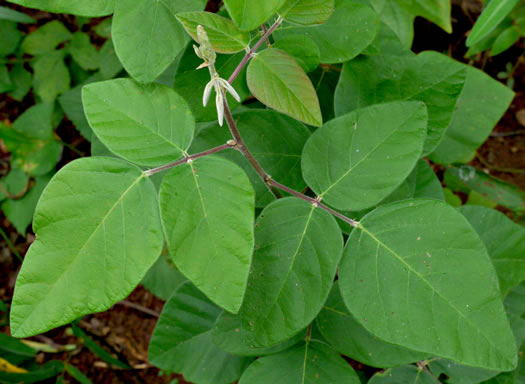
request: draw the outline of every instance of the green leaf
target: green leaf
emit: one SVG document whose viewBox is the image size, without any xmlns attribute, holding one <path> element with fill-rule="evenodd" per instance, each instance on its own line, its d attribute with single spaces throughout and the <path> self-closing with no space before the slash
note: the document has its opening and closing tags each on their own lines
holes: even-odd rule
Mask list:
<svg viewBox="0 0 525 384">
<path fill-rule="evenodd" d="M 399 40 L 403 47 L 408 49 L 412 46 L 414 35 L 414 21 L 416 16 L 410 8 L 404 7 L 400 1 L 396 0 L 364 0 L 365 2 L 370 4 L 375 11 L 379 16 L 382 22 L 388 26 L 388 27 Z"/>
<path fill-rule="evenodd" d="M 426 18 L 440 27 L 448 33 L 452 33 L 451 16 L 451 2 L 448 0 L 385 0 L 396 2 L 402 7 L 407 10 L 415 16 L 420 16 Z"/>
<path fill-rule="evenodd" d="M 92 142 L 96 137 L 87 120 L 81 98 L 82 88 L 87 84 L 94 82 L 102 81 L 103 77 L 98 72 L 85 81 L 85 83 L 77 86 L 65 92 L 59 96 L 58 101 L 65 114 L 71 120 L 75 127 L 81 134 L 85 138 L 89 141 Z"/>
<path fill-rule="evenodd" d="M 311 133 L 305 125 L 289 117 L 270 110 L 252 110 L 234 114 L 234 119 L 246 145 L 265 170 L 276 180 L 296 190 L 303 190 L 306 186 L 301 174 L 300 161 L 303 148 Z M 225 151 L 219 155 L 235 162 L 244 169 L 251 181 L 255 191 L 257 207 L 263 207 L 275 199 L 254 169 L 238 151 Z M 201 152 L 224 143 L 232 137 L 227 126 L 221 127 L 216 123 L 200 131 L 191 148 L 191 153 Z"/>
<path fill-rule="evenodd" d="M 509 291 L 520 283 L 525 280 L 525 228 L 513 222 L 503 214 L 495 210 L 479 206 L 462 206 L 460 211 L 467 219 L 476 231 L 484 243 L 495 267 L 499 278 L 502 295 L 505 296 Z"/>
<path fill-rule="evenodd" d="M 490 33 L 512 10 L 519 0 L 498 0 L 490 2 L 476 22 L 466 41 L 467 47 L 471 47 L 480 41 Z"/>
<path fill-rule="evenodd" d="M 139 82 L 152 82 L 174 61 L 176 57 L 184 48 L 188 40 L 187 35 L 175 16 L 178 12 L 203 10 L 204 6 L 204 0 L 192 0 L 170 1 L 148 0 L 138 2 L 134 0 L 119 0 L 116 5 L 112 26 L 112 36 L 116 52 L 126 71 Z"/>
<path fill-rule="evenodd" d="M 11 79 L 14 86 L 13 90 L 8 93 L 10 97 L 17 101 L 22 101 L 29 91 L 31 87 L 32 83 L 32 74 L 24 68 L 23 64 L 15 64 L 11 70 L 9 74 Z"/>
<path fill-rule="evenodd" d="M 12 155 L 12 164 L 18 168 L 31 175 L 42 175 L 46 174 L 54 168 L 60 158 L 62 151 L 62 146 L 53 136 L 53 126 L 52 119 L 54 108 L 54 104 L 38 104 L 24 111 L 15 122 L 12 127 L 8 127 L 0 123 L 0 131 L 2 139 Z"/>
<path fill-rule="evenodd" d="M 28 187 L 29 177 L 24 171 L 16 167 L 12 167 L 8 174 L 0 179 L 0 191 L 5 194 L 13 196 L 20 195 L 24 195 L 27 188 Z"/>
<path fill-rule="evenodd" d="M 344 0 L 335 0 L 335 10 L 333 14 L 326 23 L 318 26 L 311 26 L 303 27 L 288 23 L 284 23 L 280 29 L 274 33 L 278 40 L 279 39 L 290 34 L 295 34 L 304 35 L 312 39 L 320 48 L 321 63 L 341 63 L 350 60 L 355 57 L 365 49 L 373 41 L 377 34 L 379 27 L 379 21 L 378 17 L 370 7 L 350 1 Z"/>
<path fill-rule="evenodd" d="M 0 64 L 0 93 L 4 93 L 12 91 L 14 88 L 14 86 L 9 76 L 8 70 L 6 65 L 4 64 Z"/>
<path fill-rule="evenodd" d="M 38 55 L 54 51 L 58 45 L 72 38 L 72 35 L 66 27 L 62 23 L 57 20 L 49 22 L 27 36 L 22 43 L 21 48 L 22 52 L 34 55 Z"/>
<path fill-rule="evenodd" d="M 383 368 L 401 365 L 423 360 L 429 357 L 428 353 L 417 352 L 403 347 L 388 343 L 376 337 L 359 324 L 346 308 L 340 293 L 338 283 L 335 282 L 329 297 L 317 319 L 317 324 L 323 336 L 330 344 L 334 349 L 343 354 L 366 365 Z"/>
<path fill-rule="evenodd" d="M 374 206 L 394 191 L 408 176 L 420 158 L 425 136 L 427 113 L 424 104 L 420 102 L 394 102 L 364 108 L 330 121 L 312 135 L 306 144 L 303 152 L 302 163 L 303 176 L 310 188 L 327 203 L 338 209 L 347 210 L 361 210 Z"/>
<path fill-rule="evenodd" d="M 18 365 L 22 363 L 35 357 L 36 353 L 34 349 L 29 347 L 19 340 L 9 336 L 3 333 L 0 333 L 0 351 L 2 358 L 6 360 L 10 363 L 14 365 Z"/>
<path fill-rule="evenodd" d="M 310 80 L 295 60 L 282 50 L 271 48 L 260 53 L 250 62 L 247 72 L 247 80 L 249 88 L 253 95 L 267 106 L 303 122 L 315 126 L 322 126 L 322 119 L 318 97 Z"/>
<path fill-rule="evenodd" d="M 449 125 L 441 142 L 429 157 L 432 161 L 442 164 L 450 164 L 460 162 L 469 162 L 474 156 L 475 150 L 488 138 L 489 134 L 508 108 L 514 96 L 513 91 L 476 68 L 464 66 L 468 69 L 464 87 L 458 99 Z"/>
<path fill-rule="evenodd" d="M 510 48 L 512 46 L 520 39 L 521 35 L 520 29 L 516 26 L 512 26 L 504 30 L 496 39 L 493 44 L 490 52 L 491 56 L 496 56 Z"/>
<path fill-rule="evenodd" d="M 258 0 L 224 0 L 224 3 L 232 19 L 239 28 L 244 31 L 249 31 L 257 28 L 270 19 L 285 2 L 287 0 L 266 0 L 262 2 Z"/>
<path fill-rule="evenodd" d="M 137 285 L 160 253 L 163 243 L 163 239 L 155 188 L 139 169 L 117 159 L 96 157 L 76 160 L 68 164 L 55 175 L 43 193 L 36 210 L 33 226 L 37 238 L 28 251 L 16 283 L 11 312 L 11 330 L 14 337 L 25 337 L 37 334 L 67 323 L 82 315 L 106 310 L 116 302 L 126 297 Z"/>
<path fill-rule="evenodd" d="M 345 64 L 336 90 L 335 103 L 335 111 L 338 116 L 365 106 L 397 100 L 416 100 L 424 102 L 428 109 L 429 118 L 427 135 L 423 155 L 427 155 L 433 151 L 443 137 L 451 119 L 458 98 L 462 90 L 466 75 L 465 66 L 444 55 L 432 51 L 428 51 L 412 57 L 387 54 L 368 57 L 362 56 Z M 361 80 L 367 78 L 366 82 Z"/>
<path fill-rule="evenodd" d="M 519 213 L 525 211 L 525 192 L 514 185 L 489 175 L 468 165 L 456 167 L 450 166 L 446 169 L 444 180 L 448 187 L 456 191 L 468 193 L 473 190 L 490 200 L 495 202 L 499 205 L 504 206 Z"/>
<path fill-rule="evenodd" d="M 150 269 L 142 281 L 142 285 L 156 296 L 164 300 L 168 300 L 179 286 L 187 280 L 180 272 L 169 264 L 164 256 L 162 254 Z"/>
<path fill-rule="evenodd" d="M 11 383 L 15 384 L 20 383 L 28 384 L 33 383 L 41 383 L 60 374 L 64 369 L 64 365 L 61 361 L 57 360 L 51 360 L 44 364 L 38 368 L 27 373 L 9 373 L 0 371 L 0 382 L 5 383 Z"/>
<path fill-rule="evenodd" d="M 279 14 L 288 21 L 302 25 L 307 25 L 322 24 L 328 21 L 334 11 L 335 7 L 334 0 L 287 0 L 283 6 L 279 10 Z"/>
<path fill-rule="evenodd" d="M 445 200 L 442 186 L 440 181 L 432 169 L 425 160 L 420 159 L 411 174 L 405 180 L 394 192 L 381 202 L 382 204 L 409 199 L 422 198 L 429 198 L 441 200 Z"/>
<path fill-rule="evenodd" d="M 35 20 L 29 16 L 25 14 L 9 8 L 5 7 L 1 6 L 3 7 L 0 7 L 0 20 L 4 20 L 11 21 L 18 23 L 32 24 L 35 23 Z"/>
<path fill-rule="evenodd" d="M 248 47 L 250 41 L 250 37 L 249 33 L 240 31 L 229 19 L 210 12 L 187 12 L 177 14 L 177 18 L 194 40 L 198 42 L 197 31 L 197 26 L 202 24 L 207 34 L 210 42 L 216 52 L 221 53 L 235 53 L 243 50 Z"/>
<path fill-rule="evenodd" d="M 141 85 L 129 79 L 116 79 L 108 81 L 93 83 L 84 87 L 82 91 L 82 98 L 85 112 L 90 125 L 97 136 L 111 151 L 127 160 L 140 165 L 155 166 L 165 164 L 183 156 L 191 143 L 195 124 L 190 110 L 184 99 L 171 89 L 159 84 L 153 84 Z"/>
<path fill-rule="evenodd" d="M 93 70 L 97 69 L 100 65 L 100 59 L 99 54 L 94 45 L 91 44 L 90 38 L 88 34 L 81 32 L 76 32 L 73 36 L 70 43 L 68 47 L 69 52 L 72 56 L 75 61 L 85 70 Z"/>
<path fill-rule="evenodd" d="M 498 375 L 499 371 L 494 371 L 470 367 L 462 365 L 450 360 L 433 358 L 429 362 L 429 369 L 435 377 L 439 377 L 445 374 L 448 378 L 447 383 L 470 384 L 478 384 L 495 376 Z"/>
<path fill-rule="evenodd" d="M 510 370 L 516 367 L 516 346 L 503 307 L 496 274 L 485 247 L 474 230 L 462 215 L 444 202 L 433 200 L 412 200 L 381 206 L 363 218 L 358 227 L 350 234 L 340 268 L 339 281 L 342 297 L 347 307 L 359 323 L 376 336 L 388 342 L 456 361 L 461 364 L 495 370 Z"/>
<path fill-rule="evenodd" d="M 331 383 L 344 384 L 360 384 L 359 378 L 349 363 L 347 362 L 325 343 L 313 340 L 280 353 L 260 358 L 251 364 L 243 374 L 238 384 L 265 384 L 269 383 L 280 384 L 291 384 L 314 383 L 327 384 Z"/>
<path fill-rule="evenodd" d="M 306 36 L 292 35 L 283 38 L 274 43 L 272 47 L 280 49 L 286 52 L 291 56 L 292 56 L 305 72 L 310 72 L 316 69 L 320 63 L 320 50 L 316 43 Z"/>
<path fill-rule="evenodd" d="M 215 344 L 225 351 L 235 355 L 248 356 L 260 356 L 278 353 L 287 349 L 305 339 L 305 332 L 300 332 L 291 338 L 278 344 L 268 347 L 259 348 L 250 346 L 244 338 L 241 332 L 242 324 L 241 316 L 223 312 L 217 321 L 212 332 L 212 339 Z"/>
<path fill-rule="evenodd" d="M 429 373 L 416 366 L 411 365 L 407 366 L 399 367 L 389 369 L 383 372 L 376 373 L 368 382 L 368 384 L 404 384 L 408 383 L 415 384 L 436 384 L 436 379 Z"/>
<path fill-rule="evenodd" d="M 186 99 L 197 121 L 201 122 L 217 120 L 217 112 L 215 103 L 212 102 L 208 103 L 207 107 L 203 107 L 203 93 L 210 80 L 210 75 L 208 70 L 195 70 L 196 67 L 202 64 L 202 60 L 196 56 L 192 45 L 189 45 L 185 51 L 178 66 L 173 88 Z M 216 68 L 217 72 L 222 76 L 226 78 L 234 71 L 245 54 L 244 51 L 234 55 L 217 55 Z M 246 83 L 246 69 L 243 69 L 232 85 L 243 101 L 249 93 Z M 228 92 L 227 97 L 231 109 L 234 110 L 239 104 Z"/>
<path fill-rule="evenodd" d="M 229 161 L 216 156 L 202 158 L 174 169 L 164 178 L 160 190 L 160 204 L 169 252 L 178 269 L 214 302 L 230 312 L 237 313 L 244 297 L 253 250 L 254 193 L 248 177 L 239 167 Z"/>
<path fill-rule="evenodd" d="M 112 79 L 122 71 L 123 67 L 116 54 L 112 39 L 108 39 L 104 44 L 101 49 L 99 54 L 100 58 L 100 73 L 105 80 Z"/>
<path fill-rule="evenodd" d="M 201 384 L 228 384 L 236 381 L 250 362 L 251 358 L 237 357 L 223 351 L 211 342 L 211 330 L 222 310 L 208 300 L 201 292 L 188 282 L 179 287 L 175 293 L 166 303 L 151 339 L 148 354 L 151 363 L 162 369 L 183 374 L 186 380 Z"/>
<path fill-rule="evenodd" d="M 325 211 L 316 208 L 307 202 L 294 198 L 284 198 L 276 201 L 267 206 L 258 218 L 256 226 L 255 251 L 246 294 L 240 314 L 242 320 L 241 331 L 250 347 L 267 347 L 288 339 L 310 324 L 321 309 L 329 293 L 341 255 L 343 242 L 341 232 L 334 218 Z"/>
<path fill-rule="evenodd" d="M 56 13 L 68 13 L 80 16 L 91 17 L 96 17 L 105 16 L 111 14 L 113 11 L 115 0 L 91 0 L 87 2 L 83 0 L 8 0 L 9 2 L 21 5 L 25 7 L 43 10 L 44 11 Z"/>
<path fill-rule="evenodd" d="M 33 219 L 33 217 L 37 203 L 44 189 L 48 183 L 51 177 L 50 175 L 46 175 L 42 176 L 36 176 L 33 187 L 21 198 L 17 199 L 8 199 L 3 202 L 1 206 L 3 212 L 7 218 L 21 235 L 25 237 L 26 236 L 27 228 Z"/>
<path fill-rule="evenodd" d="M 58 51 L 50 52 L 37 58 L 33 63 L 33 68 L 34 72 L 33 83 L 34 92 L 46 103 L 53 102 L 57 97 L 59 95 L 70 89 L 70 74 L 64 62 L 65 54 L 64 50 Z"/>
<path fill-rule="evenodd" d="M 18 30 L 16 22 L 5 20 L 0 20 L 0 58 L 11 54 L 15 52 L 18 47 L 19 43 L 22 38 L 22 33 Z"/>
</svg>

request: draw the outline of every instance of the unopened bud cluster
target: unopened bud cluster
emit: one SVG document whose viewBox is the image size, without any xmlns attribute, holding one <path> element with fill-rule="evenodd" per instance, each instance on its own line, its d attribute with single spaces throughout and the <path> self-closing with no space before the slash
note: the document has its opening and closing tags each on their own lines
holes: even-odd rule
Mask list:
<svg viewBox="0 0 525 384">
<path fill-rule="evenodd" d="M 197 28 L 197 35 L 200 46 L 193 45 L 196 55 L 204 61 L 197 69 L 208 67 L 211 78 L 210 82 L 206 85 L 203 96 L 203 105 L 206 106 L 210 98 L 212 89 L 215 89 L 216 95 L 216 105 L 219 125 L 220 124 L 222 127 L 224 118 L 224 93 L 225 89 L 229 93 L 240 103 L 240 97 L 233 87 L 224 79 L 220 77 L 215 68 L 216 54 L 203 27 L 200 24 Z"/>
</svg>

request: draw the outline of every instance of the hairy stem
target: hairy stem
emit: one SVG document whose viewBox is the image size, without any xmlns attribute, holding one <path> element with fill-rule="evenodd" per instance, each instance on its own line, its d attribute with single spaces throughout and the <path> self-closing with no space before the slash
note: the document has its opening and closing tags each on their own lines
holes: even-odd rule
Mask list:
<svg viewBox="0 0 525 384">
<path fill-rule="evenodd" d="M 263 42 L 268 40 L 269 36 L 282 24 L 283 19 L 279 16 L 273 25 L 267 30 L 265 32 L 261 39 L 257 41 L 255 45 L 251 49 L 243 58 L 228 80 L 229 83 L 232 84 L 239 74 L 259 48 L 263 43 Z"/>
<path fill-rule="evenodd" d="M 149 177 L 155 174 L 178 166 L 192 161 L 196 159 L 222 151 L 228 149 L 235 148 L 237 144 L 235 141 L 231 140 L 226 143 L 220 146 L 209 149 L 209 150 L 192 155 L 186 156 L 182 159 L 176 161 L 162 166 L 144 171 L 145 175 Z"/>
</svg>

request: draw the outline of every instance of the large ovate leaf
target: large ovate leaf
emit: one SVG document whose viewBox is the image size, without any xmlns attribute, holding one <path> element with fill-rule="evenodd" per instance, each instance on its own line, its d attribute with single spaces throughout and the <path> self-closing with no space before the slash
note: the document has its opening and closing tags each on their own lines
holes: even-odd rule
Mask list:
<svg viewBox="0 0 525 384">
<path fill-rule="evenodd" d="M 326 22 L 333 14 L 335 6 L 334 0 L 287 0 L 281 9 L 279 9 L 279 14 L 286 20 L 297 24 L 308 25 L 321 24 Z"/>
<path fill-rule="evenodd" d="M 476 150 L 488 137 L 493 128 L 508 108 L 514 96 L 512 90 L 481 71 L 469 66 L 467 70 L 467 75 L 464 87 L 459 97 L 449 125 L 441 142 L 429 157 L 435 162 L 442 164 L 450 164 L 458 162 L 466 163 L 473 159 Z"/>
<path fill-rule="evenodd" d="M 211 330 L 222 310 L 208 300 L 203 294 L 190 283 L 185 283 L 177 289 L 175 293 L 166 303 L 151 339 L 148 354 L 150 362 L 161 369 L 183 374 L 186 380 L 201 384 L 229 384 L 236 381 L 249 363 L 252 362 L 250 358 L 234 356 L 222 350 L 211 341 Z"/>
<path fill-rule="evenodd" d="M 244 31 L 249 31 L 258 27 L 270 19 L 285 2 L 287 0 L 266 0 L 262 2 L 258 0 L 225 0 L 224 3 L 232 19 L 239 28 Z"/>
<path fill-rule="evenodd" d="M 405 384 L 409 383 L 414 384 L 436 384 L 436 378 L 432 376 L 429 372 L 412 365 L 399 367 L 386 370 L 385 371 L 376 373 L 368 382 L 368 384 Z"/>
<path fill-rule="evenodd" d="M 339 281 L 342 297 L 351 314 L 370 332 L 385 341 L 419 351 L 454 360 L 462 364 L 496 370 L 510 370 L 516 367 L 516 348 L 513 336 L 503 308 L 496 273 L 483 243 L 464 217 L 446 203 L 435 200 L 412 200 L 381 206 L 366 216 L 349 237 L 339 272 Z"/>
<path fill-rule="evenodd" d="M 359 384 L 360 380 L 351 365 L 326 344 L 320 341 L 312 340 L 280 353 L 258 359 L 249 366 L 243 374 L 238 384 L 265 384 L 269 383 L 280 384 L 304 384 L 309 383 L 330 384 L 334 383 L 341 384 Z"/>
<path fill-rule="evenodd" d="M 276 180 L 296 190 L 303 190 L 306 186 L 301 174 L 300 163 L 302 149 L 311 133 L 305 125 L 289 117 L 270 110 L 252 110 L 239 113 L 233 115 L 239 130 L 247 147 L 265 170 Z M 256 197 L 256 205 L 262 208 L 275 199 L 254 169 L 238 151 L 226 151 L 219 154 L 235 162 L 245 170 L 253 185 Z M 201 152 L 224 143 L 231 138 L 231 134 L 226 126 L 221 126 L 214 124 L 202 130 L 194 141 L 191 147 L 191 153 Z"/>
<path fill-rule="evenodd" d="M 336 115 L 341 115 L 362 107 L 374 104 L 398 100 L 416 100 L 424 102 L 427 106 L 429 119 L 427 133 L 423 155 L 427 155 L 433 151 L 442 139 L 452 117 L 457 100 L 462 90 L 466 75 L 465 66 L 444 55 L 431 51 L 427 51 L 415 56 L 408 55 L 396 56 L 389 53 L 372 56 L 362 56 L 345 64 L 336 90 L 335 103 Z M 364 77 L 368 81 L 362 81 Z"/>
<path fill-rule="evenodd" d="M 322 63 L 341 63 L 350 60 L 355 57 L 365 49 L 373 41 L 377 34 L 379 27 L 379 19 L 375 12 L 368 6 L 351 1 L 343 0 L 335 0 L 335 10 L 326 23 L 318 26 L 299 26 L 289 23 L 283 23 L 283 26 L 274 33 L 279 38 L 291 34 L 305 35 L 317 43 L 320 49 Z"/>
<path fill-rule="evenodd" d="M 195 123 L 192 114 L 186 101 L 169 87 L 158 84 L 141 85 L 130 79 L 116 79 L 111 81 L 93 83 L 84 87 L 82 91 L 82 99 L 86 116 L 91 127 L 100 140 L 114 153 L 136 164 L 150 166 L 159 166 L 175 160 L 183 155 L 188 148 L 192 140 Z"/>
<path fill-rule="evenodd" d="M 254 217 L 254 192 L 249 180 L 245 173 L 234 163 L 216 156 L 199 159 L 174 169 L 164 178 L 160 190 L 160 206 L 169 251 L 178 269 L 214 302 L 230 312 L 237 313 L 243 300 L 250 268 L 254 241 L 253 229 Z"/>
<path fill-rule="evenodd" d="M 18 338 L 34 335 L 67 323 L 87 313 L 103 311 L 127 296 L 140 281 L 159 255 L 163 244 L 163 238 L 155 187 L 139 169 L 121 160 L 108 158 L 84 158 L 70 163 L 59 171 L 50 182 L 42 195 L 37 207 L 33 224 L 36 240 L 29 249 L 17 279 L 11 312 L 11 333 Z"/>
<path fill-rule="evenodd" d="M 111 14 L 113 11 L 115 0 L 91 0 L 87 1 L 83 0 L 8 0 L 9 2 L 21 5 L 25 7 L 32 8 L 55 13 L 66 13 L 88 17 L 96 17 L 105 16 Z"/>
<path fill-rule="evenodd" d="M 322 119 L 318 97 L 310 80 L 294 59 L 285 52 L 279 49 L 271 48 L 260 53 L 250 62 L 247 72 L 248 87 L 255 97 L 268 106 L 301 121 L 314 126 L 322 126 Z"/>
<path fill-rule="evenodd" d="M 383 368 L 388 367 L 392 367 L 419 361 L 429 357 L 429 353 L 423 353 L 415 351 L 396 345 L 388 343 L 378 338 L 366 330 L 363 326 L 358 323 L 345 306 L 340 293 L 337 281 L 333 287 L 329 297 L 317 319 L 317 323 L 323 336 L 330 344 L 334 348 L 339 352 L 366 365 Z"/>
<path fill-rule="evenodd" d="M 502 294 L 506 295 L 509 291 L 520 283 L 525 280 L 525 228 L 513 222 L 503 214 L 495 210 L 479 206 L 462 206 L 460 211 L 467 219 L 477 232 L 484 243 L 495 267 L 499 278 Z"/>
<path fill-rule="evenodd" d="M 188 33 L 198 42 L 197 28 L 200 24 L 205 30 L 208 36 L 210 42 L 216 52 L 221 53 L 235 53 L 243 50 L 247 48 L 250 41 L 250 37 L 249 33 L 241 31 L 228 19 L 213 13 L 207 12 L 186 12 L 177 14 L 177 18 L 182 24 Z"/>
<path fill-rule="evenodd" d="M 479 42 L 493 31 L 498 25 L 512 10 L 516 4 L 518 4 L 519 0 L 495 0 L 490 2 L 476 22 L 466 41 L 466 45 L 470 47 Z"/>
<path fill-rule="evenodd" d="M 267 347 L 288 339 L 307 326 L 319 312 L 329 293 L 342 250 L 342 235 L 334 218 L 326 212 L 304 201 L 294 198 L 284 198 L 267 206 L 257 220 L 255 239 L 255 252 L 246 294 L 240 314 L 242 321 L 240 330 L 251 347 Z"/>
<path fill-rule="evenodd" d="M 448 0 L 386 0 L 394 3 L 398 3 L 399 6 L 405 9 L 414 15 L 424 17 L 439 26 L 448 33 L 452 33 L 451 16 L 451 2 Z"/>
<path fill-rule="evenodd" d="M 198 11 L 203 9 L 205 4 L 204 0 L 184 0 L 174 1 L 144 0 L 140 1 L 132 0 L 119 0 L 116 5 L 112 26 L 112 37 L 117 55 L 128 73 L 137 80 L 141 82 L 152 82 L 174 61 L 176 57 L 184 48 L 188 40 L 188 36 L 176 18 L 176 13 L 188 11 Z"/>
<path fill-rule="evenodd" d="M 302 169 L 305 180 L 312 190 L 326 202 L 336 208 L 344 210 L 361 210 L 371 207 L 385 198 L 397 188 L 410 173 L 419 159 L 425 138 L 427 114 L 424 104 L 420 102 L 394 102 L 364 108 L 330 121 L 312 135 L 305 146 L 302 159 Z"/>
</svg>

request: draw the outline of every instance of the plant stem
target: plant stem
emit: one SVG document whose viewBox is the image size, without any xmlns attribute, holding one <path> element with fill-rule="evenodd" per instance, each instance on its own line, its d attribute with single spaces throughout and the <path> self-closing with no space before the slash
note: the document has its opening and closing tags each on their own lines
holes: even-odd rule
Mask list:
<svg viewBox="0 0 525 384">
<path fill-rule="evenodd" d="M 186 156 L 182 159 L 176 161 L 162 166 L 144 171 L 144 174 L 149 177 L 155 174 L 175 167 L 192 161 L 196 159 L 222 151 L 228 149 L 234 148 L 237 143 L 233 141 L 228 141 L 227 143 L 217 147 L 212 148 L 206 151 L 195 154 L 194 155 Z"/>
<path fill-rule="evenodd" d="M 311 203 L 311 204 L 323 209 L 331 214 L 336 217 L 344 221 L 354 227 L 358 226 L 359 222 L 350 218 L 349 218 L 333 209 L 327 206 L 320 202 L 320 200 L 307 196 L 288 187 L 272 179 L 267 182 L 271 185 L 294 196 Z"/>
<path fill-rule="evenodd" d="M 273 25 L 267 30 L 259 41 L 252 47 L 250 51 L 246 53 L 246 54 L 241 61 L 228 80 L 231 85 L 258 49 L 269 37 L 275 30 L 277 28 L 283 23 L 283 19 L 279 16 Z"/>
<path fill-rule="evenodd" d="M 242 138 L 231 113 L 231 111 L 226 99 L 224 97 L 224 115 L 231 133 L 237 144 L 235 148 L 241 152 L 251 165 L 271 192 L 277 197 L 278 197 L 270 187 L 274 187 L 290 194 L 326 211 L 351 225 L 351 226 L 356 227 L 359 223 L 356 221 L 345 216 L 331 208 L 323 204 L 317 199 L 307 196 L 288 187 L 272 179 L 272 178 L 263 168 L 246 146 Z"/>
</svg>

